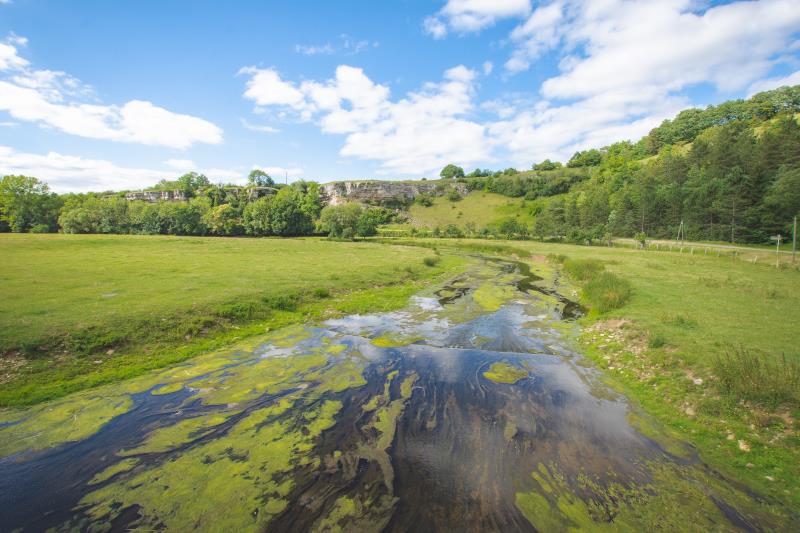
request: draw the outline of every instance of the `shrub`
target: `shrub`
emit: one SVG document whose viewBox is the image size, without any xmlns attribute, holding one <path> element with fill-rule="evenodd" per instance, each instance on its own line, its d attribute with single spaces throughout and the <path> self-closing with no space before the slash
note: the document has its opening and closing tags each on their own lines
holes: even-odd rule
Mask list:
<svg viewBox="0 0 800 533">
<path fill-rule="evenodd" d="M 297 295 L 270 295 L 262 298 L 262 301 L 269 307 L 276 310 L 293 311 L 297 308 L 298 300 Z"/>
<path fill-rule="evenodd" d="M 589 259 L 565 259 L 563 262 L 563 266 L 568 275 L 579 281 L 588 281 L 605 269 L 603 263 L 597 260 Z"/>
<path fill-rule="evenodd" d="M 330 296 L 330 291 L 326 288 L 318 287 L 313 290 L 313 295 L 315 298 L 322 299 L 329 298 Z"/>
<path fill-rule="evenodd" d="M 651 334 L 648 339 L 648 348 L 655 349 L 660 348 L 666 345 L 666 340 L 664 336 L 660 334 Z"/>
<path fill-rule="evenodd" d="M 30 233 L 48 233 L 50 232 L 50 228 L 48 224 L 36 224 L 29 229 Z"/>
<path fill-rule="evenodd" d="M 433 267 L 440 262 L 440 257 L 436 256 L 431 256 L 429 257 L 425 257 L 423 260 L 424 265 L 425 265 L 429 267 Z"/>
<path fill-rule="evenodd" d="M 631 287 L 629 282 L 609 272 L 603 271 L 598 273 L 583 285 L 582 294 L 591 307 L 601 312 L 606 312 L 623 306 L 631 296 Z"/>
<path fill-rule="evenodd" d="M 795 361 L 787 360 L 785 355 L 779 358 L 757 353 L 740 347 L 731 350 L 714 360 L 714 372 L 723 391 L 739 399 L 762 403 L 773 407 L 783 403 L 800 403 L 800 365 Z"/>
</svg>

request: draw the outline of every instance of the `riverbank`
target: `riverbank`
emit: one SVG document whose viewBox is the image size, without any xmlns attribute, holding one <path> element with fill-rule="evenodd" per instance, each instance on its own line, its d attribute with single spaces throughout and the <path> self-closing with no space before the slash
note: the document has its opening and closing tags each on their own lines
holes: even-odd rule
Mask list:
<svg viewBox="0 0 800 533">
<path fill-rule="evenodd" d="M 4 297 L 0 302 L 0 406 L 29 405 L 99 385 L 131 378 L 260 333 L 294 323 L 313 321 L 344 313 L 382 311 L 402 307 L 421 286 L 461 268 L 464 259 L 451 255 L 439 256 L 432 250 L 387 246 L 378 251 L 373 243 L 330 242 L 318 239 L 280 239 L 191 238 L 139 236 L 22 235 L 0 235 L 0 254 L 4 259 L 2 287 Z"/>
<path fill-rule="evenodd" d="M 732 257 L 627 248 L 592 247 L 519 241 L 514 242 L 458 239 L 397 240 L 391 242 L 470 250 L 474 247 L 497 247 L 495 254 L 512 255 L 529 263 L 537 273 L 552 281 L 566 277 L 551 256 L 599 261 L 605 269 L 628 281 L 632 287 L 630 299 L 623 307 L 604 313 L 593 311 L 579 321 L 583 331 L 576 340 L 580 351 L 604 372 L 606 382 L 624 394 L 667 429 L 669 433 L 691 443 L 709 464 L 732 478 L 741 480 L 760 494 L 794 509 L 800 508 L 800 405 L 797 400 L 797 389 L 788 390 L 800 364 L 800 345 L 795 328 L 800 321 L 800 272 L 745 262 Z M 580 282 L 569 281 L 570 287 L 560 286 L 566 293 L 581 293 Z M 721 370 L 731 373 L 732 390 L 722 381 Z M 757 379 L 759 391 L 747 391 L 747 383 Z M 733 369 L 719 363 L 733 360 Z"/>
</svg>

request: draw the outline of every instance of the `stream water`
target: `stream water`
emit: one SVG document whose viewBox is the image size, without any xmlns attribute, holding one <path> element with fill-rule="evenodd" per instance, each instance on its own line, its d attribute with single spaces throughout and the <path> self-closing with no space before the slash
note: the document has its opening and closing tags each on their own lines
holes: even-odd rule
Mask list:
<svg viewBox="0 0 800 533">
<path fill-rule="evenodd" d="M 477 259 L 468 272 L 413 298 L 406 310 L 334 319 L 314 327 L 290 327 L 122 384 L 104 387 L 24 410 L 0 412 L 0 530 L 119 531 L 135 528 L 180 531 L 483 531 L 640 530 L 645 529 L 721 531 L 770 529 L 763 502 L 704 466 L 687 447 L 664 436 L 632 411 L 624 398 L 605 387 L 599 377 L 571 348 L 580 308 L 519 263 Z"/>
</svg>

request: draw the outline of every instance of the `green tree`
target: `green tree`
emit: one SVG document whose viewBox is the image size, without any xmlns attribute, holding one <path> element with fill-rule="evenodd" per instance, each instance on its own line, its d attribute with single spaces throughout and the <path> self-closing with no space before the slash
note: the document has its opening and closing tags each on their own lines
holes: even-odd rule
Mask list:
<svg viewBox="0 0 800 533">
<path fill-rule="evenodd" d="M 440 177 L 444 179 L 450 179 L 463 178 L 465 175 L 463 168 L 452 164 L 448 164 L 442 169 L 440 173 Z"/>
<path fill-rule="evenodd" d="M 56 230 L 59 211 L 63 202 L 58 196 L 50 192 L 49 187 L 44 183 L 35 178 L 21 175 L 6 175 L 0 181 L 0 219 L 12 232 L 27 232 L 34 226 L 46 225 L 52 231 Z"/>
<path fill-rule="evenodd" d="M 341 238 L 350 238 L 357 234 L 357 226 L 364 212 L 364 210 L 360 204 L 354 203 L 347 203 L 339 205 L 328 205 L 321 211 L 319 227 L 320 231 L 328 233 L 330 237 Z"/>
<path fill-rule="evenodd" d="M 258 169 L 253 169 L 248 176 L 248 185 L 252 186 L 265 187 L 273 187 L 275 184 L 273 179 L 267 173 L 262 170 Z"/>
</svg>

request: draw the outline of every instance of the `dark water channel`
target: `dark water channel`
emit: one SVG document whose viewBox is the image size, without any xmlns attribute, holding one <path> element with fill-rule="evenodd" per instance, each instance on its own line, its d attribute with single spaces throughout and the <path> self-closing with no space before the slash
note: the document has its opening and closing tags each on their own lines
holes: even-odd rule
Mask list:
<svg viewBox="0 0 800 533">
<path fill-rule="evenodd" d="M 0 417 L 0 530 L 122 531 L 132 529 L 183 531 L 492 531 L 641 530 L 645 528 L 695 531 L 766 530 L 772 526 L 759 501 L 702 465 L 687 448 L 651 430 L 645 435 L 634 427 L 626 400 L 606 388 L 573 350 L 574 319 L 584 310 L 549 286 L 523 263 L 482 260 L 460 277 L 413 299 L 407 310 L 335 319 L 313 328 L 289 328 L 121 385 L 104 388 Z"/>
</svg>

